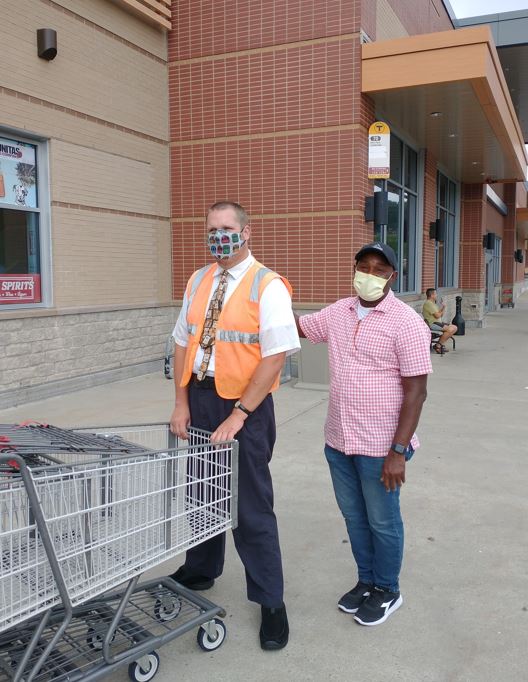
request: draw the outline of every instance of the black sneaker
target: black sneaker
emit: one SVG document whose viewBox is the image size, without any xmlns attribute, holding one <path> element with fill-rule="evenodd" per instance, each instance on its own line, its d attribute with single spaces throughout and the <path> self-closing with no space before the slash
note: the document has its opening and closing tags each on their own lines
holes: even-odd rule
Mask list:
<svg viewBox="0 0 528 682">
<path fill-rule="evenodd" d="M 279 650 L 283 648 L 287 645 L 289 637 L 289 625 L 284 603 L 281 607 L 275 608 L 269 608 L 261 606 L 262 621 L 259 633 L 261 648 L 265 650 Z"/>
<path fill-rule="evenodd" d="M 346 613 L 355 614 L 361 605 L 369 595 L 374 585 L 363 583 L 360 580 L 354 588 L 342 596 L 338 603 L 338 608 Z"/>
<path fill-rule="evenodd" d="M 385 622 L 391 613 L 395 611 L 402 605 L 403 601 L 400 592 L 392 592 L 386 591 L 378 587 L 374 587 L 371 591 L 370 595 L 363 603 L 354 615 L 354 619 L 359 623 L 366 626 L 373 626 Z"/>
<path fill-rule="evenodd" d="M 178 570 L 168 576 L 185 587 L 195 591 L 201 591 L 209 589 L 214 585 L 215 580 L 206 576 L 190 574 L 184 566 L 181 566 Z"/>
</svg>

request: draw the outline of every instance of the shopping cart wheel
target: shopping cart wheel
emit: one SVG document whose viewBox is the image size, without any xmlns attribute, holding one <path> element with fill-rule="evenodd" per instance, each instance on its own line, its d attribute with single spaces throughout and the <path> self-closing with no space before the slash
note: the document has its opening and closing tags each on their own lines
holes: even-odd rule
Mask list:
<svg viewBox="0 0 528 682">
<path fill-rule="evenodd" d="M 130 664 L 128 668 L 128 673 L 132 682 L 147 682 L 153 678 L 157 674 L 159 667 L 159 656 L 156 651 L 152 651 L 141 658 L 141 659 Z"/>
<path fill-rule="evenodd" d="M 171 597 L 165 597 L 157 600 L 154 607 L 154 614 L 156 619 L 162 622 L 171 621 L 179 615 L 182 607 L 182 603 L 178 597 L 173 596 Z"/>
<path fill-rule="evenodd" d="M 106 632 L 99 632 L 92 628 L 89 628 L 87 634 L 87 643 L 89 647 L 95 650 L 102 650 L 103 646 L 103 642 Z M 113 643 L 116 636 L 115 631 L 111 639 L 111 643 Z"/>
<path fill-rule="evenodd" d="M 226 627 L 222 620 L 214 618 L 215 619 L 201 626 L 197 633 L 197 640 L 199 647 L 206 651 L 211 651 L 220 647 L 224 641 L 226 636 Z M 211 637 L 211 630 L 215 633 Z"/>
</svg>

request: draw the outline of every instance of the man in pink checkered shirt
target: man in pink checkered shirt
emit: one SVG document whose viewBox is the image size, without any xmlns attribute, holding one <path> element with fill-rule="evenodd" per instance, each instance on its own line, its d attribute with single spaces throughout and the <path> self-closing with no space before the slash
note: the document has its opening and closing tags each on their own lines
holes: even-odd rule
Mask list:
<svg viewBox="0 0 528 682">
<path fill-rule="evenodd" d="M 376 241 L 363 247 L 356 255 L 354 286 L 358 296 L 340 300 L 316 313 L 298 318 L 299 333 L 314 343 L 328 342 L 330 374 L 330 397 L 325 432 L 325 452 L 329 465 L 337 503 L 344 517 L 358 571 L 358 584 L 338 601 L 338 607 L 355 618 L 361 625 L 376 625 L 385 621 L 403 602 L 398 583 L 403 553 L 403 526 L 399 503 L 400 486 L 405 482 L 405 464 L 419 444 L 415 432 L 426 395 L 427 375 L 432 372 L 430 353 L 430 331 L 424 321 L 414 310 L 394 296 L 391 287 L 397 276 L 397 259 L 392 247 Z"/>
</svg>

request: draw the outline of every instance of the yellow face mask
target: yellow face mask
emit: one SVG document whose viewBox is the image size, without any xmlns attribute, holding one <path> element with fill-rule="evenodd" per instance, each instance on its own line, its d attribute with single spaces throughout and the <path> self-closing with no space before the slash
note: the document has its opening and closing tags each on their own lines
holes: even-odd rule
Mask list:
<svg viewBox="0 0 528 682">
<path fill-rule="evenodd" d="M 370 302 L 376 301 L 382 298 L 384 294 L 384 289 L 387 284 L 388 280 L 378 276 L 356 271 L 353 282 L 356 292 L 361 299 Z"/>
</svg>

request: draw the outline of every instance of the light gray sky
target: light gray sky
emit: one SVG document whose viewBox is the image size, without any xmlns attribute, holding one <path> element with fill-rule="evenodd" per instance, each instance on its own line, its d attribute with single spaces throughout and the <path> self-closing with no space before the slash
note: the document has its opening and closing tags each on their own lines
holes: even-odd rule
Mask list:
<svg viewBox="0 0 528 682">
<path fill-rule="evenodd" d="M 474 16 L 479 16 L 494 13 L 522 10 L 528 10 L 528 0 L 449 0 L 455 14 L 459 18 Z"/>
</svg>

